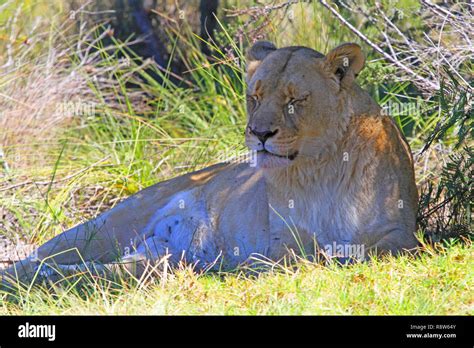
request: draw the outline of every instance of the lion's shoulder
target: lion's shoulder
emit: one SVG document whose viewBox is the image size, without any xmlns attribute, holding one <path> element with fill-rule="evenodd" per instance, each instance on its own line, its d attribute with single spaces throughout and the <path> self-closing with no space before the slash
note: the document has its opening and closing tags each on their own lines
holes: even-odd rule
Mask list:
<svg viewBox="0 0 474 348">
<path fill-rule="evenodd" d="M 376 154 L 385 155 L 390 152 L 405 153 L 411 158 L 411 152 L 407 141 L 401 130 L 393 118 L 387 115 L 375 114 L 363 114 L 352 117 L 349 127 L 351 128 L 352 133 L 356 135 L 358 140 L 366 144 L 373 144 Z"/>
</svg>

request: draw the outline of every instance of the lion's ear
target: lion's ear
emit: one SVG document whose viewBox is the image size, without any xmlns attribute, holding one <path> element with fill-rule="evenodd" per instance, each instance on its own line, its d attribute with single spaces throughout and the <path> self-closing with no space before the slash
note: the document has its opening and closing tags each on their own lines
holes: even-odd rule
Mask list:
<svg viewBox="0 0 474 348">
<path fill-rule="evenodd" d="M 354 43 L 346 43 L 339 46 L 332 50 L 327 54 L 325 59 L 331 70 L 342 81 L 347 78 L 347 79 L 351 80 L 356 77 L 363 67 L 365 62 L 365 57 L 359 45 Z"/>
<path fill-rule="evenodd" d="M 258 41 L 247 51 L 247 79 L 250 79 L 261 62 L 267 55 L 271 53 L 277 49 L 274 44 L 268 41 Z"/>
</svg>

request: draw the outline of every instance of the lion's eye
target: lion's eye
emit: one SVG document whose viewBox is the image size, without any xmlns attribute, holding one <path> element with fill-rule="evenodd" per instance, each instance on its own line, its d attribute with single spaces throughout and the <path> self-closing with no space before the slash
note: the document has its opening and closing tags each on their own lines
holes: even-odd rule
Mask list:
<svg viewBox="0 0 474 348">
<path fill-rule="evenodd" d="M 300 97 L 296 98 L 291 98 L 287 104 L 288 105 L 290 106 L 291 105 L 293 106 L 298 103 L 306 101 L 309 95 L 305 93 L 305 94 Z"/>
<path fill-rule="evenodd" d="M 251 95 L 247 95 L 247 103 L 251 110 L 255 109 L 259 102 L 259 100 L 257 96 Z"/>
</svg>

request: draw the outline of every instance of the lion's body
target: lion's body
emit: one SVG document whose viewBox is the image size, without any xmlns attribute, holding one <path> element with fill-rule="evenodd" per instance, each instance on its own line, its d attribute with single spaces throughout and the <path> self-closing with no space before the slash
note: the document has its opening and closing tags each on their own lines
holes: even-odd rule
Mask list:
<svg viewBox="0 0 474 348">
<path fill-rule="evenodd" d="M 255 96 L 255 105 L 249 105 L 249 120 L 246 141 L 249 148 L 259 152 L 260 166 L 253 167 L 248 164 L 220 164 L 161 183 L 141 191 L 95 219 L 65 232 L 41 246 L 36 257 L 41 261 L 57 254 L 49 261 L 64 265 L 77 264 L 86 261 L 108 263 L 120 260 L 157 260 L 167 254 L 171 254 L 170 260 L 175 263 L 181 259 L 197 263 L 197 267 L 208 267 L 213 264 L 221 268 L 232 268 L 247 261 L 254 253 L 276 261 L 291 250 L 313 254 L 317 247 L 323 248 L 327 245 L 362 245 L 365 251 L 396 252 L 416 246 L 415 227 L 417 195 L 410 149 L 398 128 L 388 116 L 382 115 L 376 103 L 348 77 L 337 82 L 331 74 L 330 67 L 337 52 L 324 56 L 307 48 L 267 49 L 272 52 L 254 52 L 258 59 L 250 63 L 248 81 L 250 95 Z M 25 273 L 34 271 L 38 261 L 26 260 L 15 267 Z M 264 127 L 272 137 L 262 141 L 255 137 Z M 281 110 L 288 105 L 287 98 L 294 100 L 294 115 Z M 354 56 L 354 65 L 360 65 L 359 57 Z"/>
</svg>

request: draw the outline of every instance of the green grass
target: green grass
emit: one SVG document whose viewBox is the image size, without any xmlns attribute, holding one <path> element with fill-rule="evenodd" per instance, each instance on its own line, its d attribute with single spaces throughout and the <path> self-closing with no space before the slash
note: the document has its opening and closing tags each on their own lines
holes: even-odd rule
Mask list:
<svg viewBox="0 0 474 348">
<path fill-rule="evenodd" d="M 59 315 L 90 314 L 135 314 L 152 315 L 171 314 L 279 315 L 316 314 L 347 315 L 474 314 L 474 294 L 470 290 L 474 285 L 474 273 L 471 266 L 474 261 L 471 244 L 458 244 L 447 247 L 438 247 L 436 251 L 429 248 L 418 258 L 407 256 L 397 258 L 391 257 L 343 267 L 333 264 L 325 266 L 299 260 L 295 267 L 278 267 L 257 277 L 243 273 L 199 275 L 186 268 L 167 274 L 161 273 L 159 279 L 142 283 L 132 282 L 116 284 L 102 280 L 92 280 L 86 277 L 81 287 L 70 281 L 52 289 L 36 288 L 18 291 L 16 301 L 0 301 L 0 314 Z"/>
<path fill-rule="evenodd" d="M 182 23 L 180 28 L 169 27 L 167 31 L 171 37 L 180 39 L 173 53 L 183 60 L 189 71 L 184 77 L 194 85 L 192 89 L 157 83 L 143 64 L 119 43 L 115 41 L 115 50 L 107 50 L 92 38 L 85 42 L 101 59 L 89 63 L 93 71 L 82 65 L 79 53 L 73 49 L 56 61 L 52 73 L 45 68 L 51 47 L 75 47 L 78 37 L 64 31 L 75 26 L 54 15 L 54 20 L 42 27 L 46 31 L 29 49 L 21 44 L 22 36 L 13 44 L 15 56 L 22 56 L 22 66 L 0 72 L 0 86 L 9 99 L 0 96 L 0 105 L 6 117 L 17 122 L 0 128 L 1 145 L 9 169 L 3 169 L 0 161 L 0 235 L 17 236 L 39 245 L 61 232 L 113 206 L 122 199 L 152 184 L 220 161 L 222 152 L 242 151 L 245 120 L 243 66 L 220 51 L 216 51 L 216 62 L 210 65 L 199 49 L 199 41 L 188 24 Z M 53 289 L 38 287 L 21 289 L 7 299 L 6 294 L 0 294 L 0 314 L 472 314 L 474 309 L 473 246 L 468 242 L 433 248 L 427 245 L 419 257 L 391 257 L 345 267 L 334 265 L 324 266 L 299 260 L 294 267 L 280 267 L 253 277 L 243 272 L 224 274 L 196 274 L 187 268 L 159 275 L 158 279 L 142 282 L 119 280 L 115 283 L 85 276 L 78 284 L 69 279 Z M 321 11 L 320 5 L 297 5 L 294 9 L 294 20 L 275 23 L 269 29 L 269 37 L 281 45 L 303 44 L 324 52 L 342 42 L 358 40 Z M 65 118 L 41 133 L 19 132 L 19 126 L 31 112 L 24 104 L 36 110 L 32 125 L 49 124 L 49 117 L 62 100 L 54 98 L 56 91 L 45 89 L 40 91 L 50 99 L 25 98 L 33 93 L 29 86 L 32 81 L 51 81 L 47 86 L 70 79 L 71 72 L 80 77 L 75 88 L 85 93 L 71 96 L 71 100 L 94 106 L 94 113 Z M 381 62 L 373 63 L 369 62 L 359 81 L 381 105 L 413 97 L 406 83 L 380 82 L 380 74 L 391 70 Z M 422 107 L 411 115 L 394 115 L 408 137 L 413 150 L 419 149 L 425 138 L 434 128 L 440 116 L 433 101 L 416 100 Z M 427 180 L 447 155 L 442 151 L 435 153 L 429 162 L 417 165 L 418 183 Z M 32 1 L 19 2 L 28 16 L 18 20 L 22 35 L 30 30 L 29 23 L 35 12 L 48 10 Z M 231 27 L 242 23 L 224 24 L 223 39 L 242 58 L 242 48 L 235 43 Z M 0 37 L 8 37 L 13 24 L 0 16 Z M 123 65 L 123 54 L 130 56 L 130 64 Z M 453 140 L 448 139 L 441 145 L 449 147 Z M 91 31 L 99 35 L 103 30 L 99 27 Z M 8 58 L 2 55 L 0 65 Z M 155 67 L 148 68 L 161 75 Z"/>
</svg>

